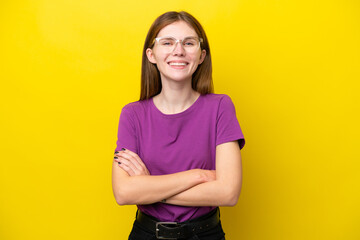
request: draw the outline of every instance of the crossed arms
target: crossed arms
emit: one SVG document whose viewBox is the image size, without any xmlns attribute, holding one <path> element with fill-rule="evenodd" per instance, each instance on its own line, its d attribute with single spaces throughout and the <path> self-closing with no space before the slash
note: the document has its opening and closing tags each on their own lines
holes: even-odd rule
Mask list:
<svg viewBox="0 0 360 240">
<path fill-rule="evenodd" d="M 113 192 L 116 200 L 119 205 L 139 205 L 150 204 L 162 201 L 165 199 L 167 204 L 171 204 L 185 206 L 234 206 L 237 202 L 241 190 L 242 176 L 241 156 L 238 142 L 234 141 L 221 144 L 216 147 L 216 171 L 199 169 L 194 169 L 167 175 L 151 176 L 145 165 L 136 153 L 129 150 L 121 151 L 114 155 L 118 158 L 113 160 L 112 175 L 112 182 Z"/>
</svg>

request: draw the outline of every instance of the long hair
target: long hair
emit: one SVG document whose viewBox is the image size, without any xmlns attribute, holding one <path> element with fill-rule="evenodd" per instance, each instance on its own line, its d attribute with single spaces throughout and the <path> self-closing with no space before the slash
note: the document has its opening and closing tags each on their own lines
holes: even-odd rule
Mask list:
<svg viewBox="0 0 360 240">
<path fill-rule="evenodd" d="M 201 94 L 213 93 L 212 70 L 212 64 L 209 44 L 204 30 L 201 25 L 193 16 L 186 12 L 183 11 L 179 12 L 171 11 L 163 14 L 156 19 L 150 28 L 147 35 L 144 45 L 142 59 L 141 87 L 140 100 L 148 99 L 160 93 L 162 88 L 159 69 L 158 70 L 156 65 L 150 62 L 147 57 L 146 52 L 147 48 L 153 48 L 154 40 L 162 28 L 177 21 L 183 21 L 190 25 L 194 29 L 198 36 L 204 40 L 200 45 L 202 50 L 206 50 L 206 55 L 204 61 L 197 68 L 192 77 L 192 88 Z"/>
</svg>

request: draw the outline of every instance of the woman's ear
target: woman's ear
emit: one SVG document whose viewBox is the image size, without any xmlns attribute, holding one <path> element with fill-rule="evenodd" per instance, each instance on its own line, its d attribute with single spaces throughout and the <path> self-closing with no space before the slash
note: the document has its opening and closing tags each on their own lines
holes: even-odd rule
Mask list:
<svg viewBox="0 0 360 240">
<path fill-rule="evenodd" d="M 150 62 L 154 64 L 156 64 L 156 60 L 154 54 L 153 55 L 153 50 L 151 48 L 147 48 L 146 50 L 146 54 L 149 61 Z"/>
<path fill-rule="evenodd" d="M 201 64 L 204 60 L 206 56 L 206 51 L 204 48 L 201 52 L 201 54 L 199 64 Z"/>
</svg>

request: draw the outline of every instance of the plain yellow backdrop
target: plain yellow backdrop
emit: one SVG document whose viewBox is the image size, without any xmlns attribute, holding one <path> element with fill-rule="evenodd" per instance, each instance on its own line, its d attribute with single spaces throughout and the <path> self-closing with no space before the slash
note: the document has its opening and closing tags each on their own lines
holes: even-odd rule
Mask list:
<svg viewBox="0 0 360 240">
<path fill-rule="evenodd" d="M 233 208 L 221 208 L 223 225 L 228 239 L 261 240 L 303 239 L 350 240 L 360 239 L 360 163 L 359 146 L 360 6 L 357 0 L 294 0 L 184 1 L 62 0 L 14 0 L 0 2 L 0 239 L 9 240 L 38 239 L 127 239 L 137 209 L 133 206 L 120 207 L 115 203 L 111 187 L 111 164 L 116 141 L 118 119 L 123 105 L 138 99 L 139 95 L 142 44 L 150 25 L 157 16 L 169 10 L 185 10 L 197 17 L 204 27 L 210 42 L 213 60 L 215 92 L 229 94 L 235 103 L 238 118 L 246 138 L 246 144 L 243 150 L 243 186 L 238 205 Z"/>
</svg>

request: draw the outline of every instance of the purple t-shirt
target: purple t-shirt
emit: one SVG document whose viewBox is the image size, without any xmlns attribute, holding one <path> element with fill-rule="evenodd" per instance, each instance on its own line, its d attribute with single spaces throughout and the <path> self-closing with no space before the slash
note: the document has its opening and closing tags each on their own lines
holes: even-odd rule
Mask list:
<svg viewBox="0 0 360 240">
<path fill-rule="evenodd" d="M 138 154 L 148 169 L 151 175 L 161 175 L 179 172 L 197 168 L 211 170 L 215 170 L 215 166 L 216 146 L 223 143 L 238 140 L 241 149 L 244 145 L 245 141 L 235 113 L 235 108 L 229 96 L 221 94 L 206 94 L 199 97 L 189 108 L 182 112 L 168 115 L 161 112 L 154 104 L 152 99 L 135 102 L 126 105 L 122 110 L 120 118 L 118 132 L 117 151 L 126 148 Z M 180 222 L 195 218 L 205 214 L 214 209 L 216 207 L 189 207 L 165 204 L 166 203 L 156 203 L 148 205 L 137 205 L 141 211 L 162 221 L 173 221 Z"/>
</svg>

